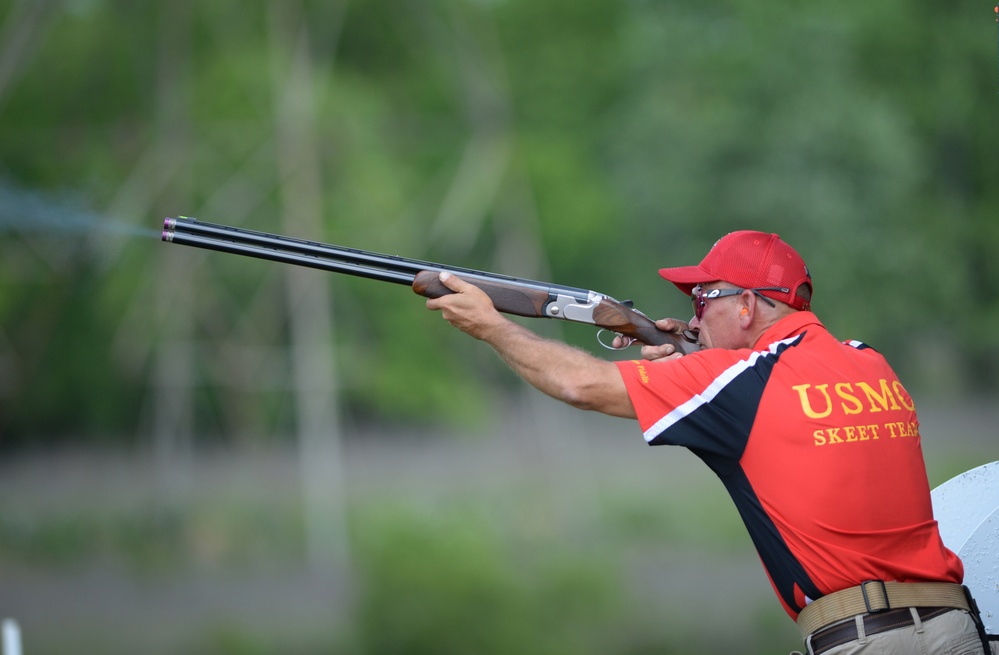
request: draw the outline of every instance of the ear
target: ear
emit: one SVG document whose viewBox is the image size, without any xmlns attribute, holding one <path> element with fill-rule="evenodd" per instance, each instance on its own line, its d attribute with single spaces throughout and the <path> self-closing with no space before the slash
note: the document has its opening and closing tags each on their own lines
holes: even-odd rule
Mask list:
<svg viewBox="0 0 999 655">
<path fill-rule="evenodd" d="M 739 297 L 743 305 L 739 310 L 739 324 L 742 329 L 747 329 L 752 323 L 755 316 L 756 306 L 756 298 L 750 291 Z"/>
</svg>

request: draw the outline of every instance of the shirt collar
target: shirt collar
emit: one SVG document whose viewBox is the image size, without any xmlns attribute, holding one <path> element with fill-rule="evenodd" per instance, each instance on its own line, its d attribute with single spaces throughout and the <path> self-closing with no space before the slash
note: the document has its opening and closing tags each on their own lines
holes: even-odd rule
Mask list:
<svg viewBox="0 0 999 655">
<path fill-rule="evenodd" d="M 810 311 L 797 311 L 781 319 L 765 331 L 754 345 L 754 349 L 765 347 L 774 342 L 798 335 L 807 330 L 808 326 L 818 326 L 824 330 L 824 326 L 815 314 Z"/>
</svg>

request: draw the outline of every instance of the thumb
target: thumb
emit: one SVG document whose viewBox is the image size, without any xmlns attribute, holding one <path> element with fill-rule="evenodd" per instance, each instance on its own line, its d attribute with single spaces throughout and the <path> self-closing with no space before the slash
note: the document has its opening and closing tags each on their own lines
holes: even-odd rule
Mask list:
<svg viewBox="0 0 999 655">
<path fill-rule="evenodd" d="M 674 333 L 678 334 L 688 329 L 689 325 L 684 321 L 673 318 L 664 318 L 656 321 L 656 327 L 660 330 L 666 332 Z"/>
<path fill-rule="evenodd" d="M 439 279 L 444 286 L 453 291 L 459 293 L 466 289 L 471 285 L 448 271 L 441 271 L 439 274 Z"/>
</svg>

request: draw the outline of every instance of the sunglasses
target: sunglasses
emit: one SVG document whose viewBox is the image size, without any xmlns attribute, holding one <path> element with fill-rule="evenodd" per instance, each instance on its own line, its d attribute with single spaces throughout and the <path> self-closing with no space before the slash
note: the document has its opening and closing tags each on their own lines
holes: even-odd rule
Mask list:
<svg viewBox="0 0 999 655">
<path fill-rule="evenodd" d="M 691 296 L 694 314 L 697 320 L 701 320 L 705 310 L 707 300 L 738 295 L 746 291 L 751 291 L 770 306 L 775 307 L 775 303 L 770 299 L 762 295 L 761 291 L 778 291 L 784 293 L 788 293 L 790 289 L 781 287 L 770 287 L 745 289 L 741 288 L 731 289 L 716 289 L 705 292 L 699 287 L 696 286 Z"/>
</svg>

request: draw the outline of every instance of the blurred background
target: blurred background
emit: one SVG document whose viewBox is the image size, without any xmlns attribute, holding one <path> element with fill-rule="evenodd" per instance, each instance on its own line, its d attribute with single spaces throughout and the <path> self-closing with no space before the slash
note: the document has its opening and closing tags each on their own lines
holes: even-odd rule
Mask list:
<svg viewBox="0 0 999 655">
<path fill-rule="evenodd" d="M 999 360 L 999 72 L 992 0 L 956 3 L 849 0 L 806 4 L 776 0 L 671 1 L 487 0 L 223 1 L 0 0 L 0 617 L 19 621 L 26 653 L 624 654 L 713 652 L 786 653 L 798 646 L 797 628 L 781 611 L 726 493 L 700 461 L 681 449 L 647 449 L 636 425 L 566 409 L 520 384 L 488 349 L 452 329 L 403 287 L 161 243 L 162 219 L 176 215 L 591 289 L 633 301 L 650 316 L 689 316 L 689 301 L 655 274 L 659 266 L 695 263 L 723 233 L 748 228 L 779 232 L 809 261 L 815 283 L 815 310 L 837 337 L 863 340 L 886 354 L 919 404 L 931 486 L 997 457 Z M 588 327 L 537 320 L 530 327 L 606 357 L 635 357 L 602 350 Z"/>
</svg>

